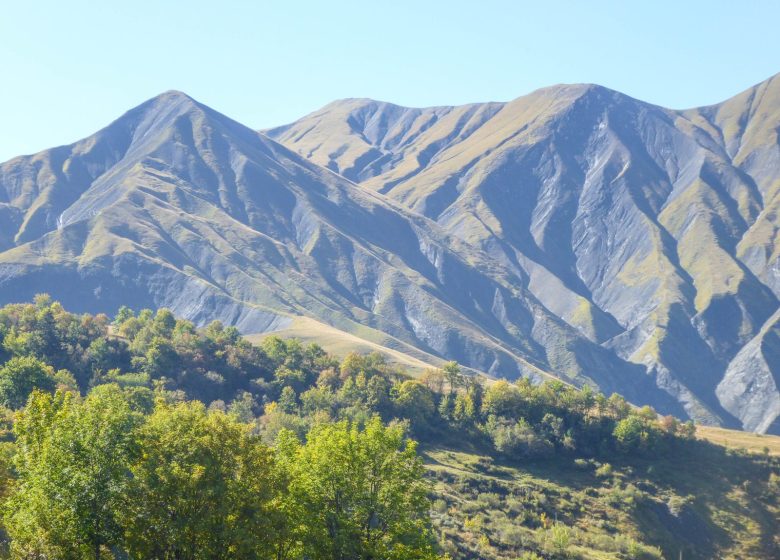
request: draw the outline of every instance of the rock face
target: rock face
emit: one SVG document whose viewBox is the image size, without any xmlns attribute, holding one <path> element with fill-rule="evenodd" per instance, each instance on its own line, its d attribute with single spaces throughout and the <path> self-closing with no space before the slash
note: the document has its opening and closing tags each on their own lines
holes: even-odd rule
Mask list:
<svg viewBox="0 0 780 560">
<path fill-rule="evenodd" d="M 756 336 L 741 349 L 730 363 L 723 378 L 716 390 L 716 394 L 725 408 L 742 420 L 744 429 L 761 433 L 769 432 L 778 433 L 780 412 L 780 362 L 780 311 L 777 311 Z"/>
<path fill-rule="evenodd" d="M 625 361 L 642 367 L 657 386 L 680 402 L 689 416 L 703 422 L 739 425 L 749 430 L 778 432 L 777 364 L 780 357 L 774 326 L 780 291 L 780 245 L 777 241 L 780 182 L 780 74 L 721 104 L 679 112 L 650 105 L 595 85 L 553 86 L 509 102 L 423 109 L 410 109 L 370 100 L 338 101 L 292 124 L 265 133 L 304 156 L 435 221 L 444 231 L 479 249 L 505 268 L 548 310 L 590 341 Z"/>
<path fill-rule="evenodd" d="M 509 102 L 414 110 L 369 100 L 338 101 L 290 125 L 259 134 L 178 92 L 168 92 L 139 106 L 86 140 L 0 164 L 0 303 L 28 300 L 45 291 L 74 310 L 114 313 L 122 303 L 135 308 L 164 306 L 201 324 L 218 319 L 251 333 L 283 328 L 294 316 L 306 316 L 389 347 L 410 347 L 499 376 L 557 377 L 625 395 L 634 402 L 707 423 L 777 433 L 780 422 L 778 311 L 780 255 L 776 241 L 780 183 L 780 78 L 774 78 L 718 106 L 671 112 L 596 86 L 556 86 Z"/>
</svg>

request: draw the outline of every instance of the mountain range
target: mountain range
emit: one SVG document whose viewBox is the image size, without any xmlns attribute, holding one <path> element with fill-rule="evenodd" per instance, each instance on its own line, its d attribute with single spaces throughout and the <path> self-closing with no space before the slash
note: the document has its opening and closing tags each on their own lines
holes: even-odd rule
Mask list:
<svg viewBox="0 0 780 560">
<path fill-rule="evenodd" d="M 553 377 L 625 395 L 632 402 L 707 424 L 780 434 L 780 244 L 777 239 L 780 204 L 780 74 L 720 104 L 688 110 L 669 110 L 593 85 L 559 85 L 508 102 L 414 109 L 366 99 L 339 100 L 287 126 L 256 132 L 179 92 L 167 92 L 142 104 L 87 139 L 0 164 L 0 303 L 23 301 L 45 291 L 73 310 L 114 313 L 119 306 L 165 308 L 201 324 L 218 319 L 249 334 L 283 330 L 301 318 L 432 364 L 448 358 L 495 377 Z"/>
</svg>

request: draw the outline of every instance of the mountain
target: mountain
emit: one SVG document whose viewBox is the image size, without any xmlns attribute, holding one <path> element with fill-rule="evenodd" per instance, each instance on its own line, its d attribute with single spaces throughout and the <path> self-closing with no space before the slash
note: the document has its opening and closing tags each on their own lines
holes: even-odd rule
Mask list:
<svg viewBox="0 0 780 560">
<path fill-rule="evenodd" d="M 546 88 L 510 102 L 413 109 L 366 99 L 340 100 L 290 125 L 266 131 L 267 135 L 309 159 L 436 222 L 445 232 L 480 250 L 509 271 L 546 309 L 617 358 L 641 367 L 655 384 L 679 401 L 690 416 L 704 422 L 728 424 L 735 419 L 745 430 L 780 432 L 780 347 L 777 343 L 780 287 L 780 245 L 777 241 L 780 180 L 780 79 L 778 75 L 718 105 L 682 111 L 661 108 L 595 85 L 563 85 Z"/>
<path fill-rule="evenodd" d="M 593 85 L 554 86 L 508 102 L 415 110 L 369 100 L 340 100 L 290 125 L 258 133 L 179 92 L 167 92 L 135 108 L 88 139 L 0 164 L 0 303 L 23 301 L 45 291 L 73 310 L 114 313 L 122 303 L 137 309 L 165 307 L 201 325 L 218 318 L 248 334 L 295 331 L 297 325 L 326 325 L 339 341 L 359 339 L 424 364 L 449 359 L 497 377 L 554 377 L 623 394 L 633 402 L 704 423 L 762 432 L 780 432 L 778 299 L 777 192 L 780 187 L 780 78 L 776 77 L 720 105 L 684 111 L 666 110 Z"/>
<path fill-rule="evenodd" d="M 541 378 L 553 373 L 578 384 L 589 383 L 682 415 L 682 408 L 637 367 L 593 342 L 553 314 L 527 290 L 522 277 L 424 217 L 307 160 L 275 142 L 178 92 L 168 92 L 135 108 L 98 133 L 75 144 L 15 159 L 0 166 L 0 205 L 8 219 L 2 221 L 5 249 L 0 255 L 0 301 L 25 301 L 44 291 L 75 310 L 114 313 L 122 303 L 135 308 L 166 307 L 201 324 L 218 319 L 251 333 L 287 328 L 300 315 L 419 358 L 452 358 L 476 369 L 510 377 L 525 375 Z"/>
</svg>

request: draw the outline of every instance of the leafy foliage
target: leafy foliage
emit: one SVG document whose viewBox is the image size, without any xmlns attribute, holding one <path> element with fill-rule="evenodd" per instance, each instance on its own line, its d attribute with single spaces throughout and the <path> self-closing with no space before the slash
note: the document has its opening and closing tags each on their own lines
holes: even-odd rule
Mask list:
<svg viewBox="0 0 780 560">
<path fill-rule="evenodd" d="M 0 405 L 15 409 L 23 406 L 34 389 L 53 391 L 56 385 L 55 373 L 52 367 L 31 356 L 13 358 L 0 368 Z"/>
<path fill-rule="evenodd" d="M 161 400 L 135 435 L 142 453 L 129 463 L 130 481 L 120 516 L 124 529 L 124 543 L 131 557 L 139 558 L 267 558 L 274 549 L 277 527 L 285 521 L 273 507 L 273 502 L 280 490 L 276 483 L 271 452 L 252 437 L 247 425 L 239 423 L 225 413 L 215 410 L 208 411 L 201 402 L 168 404 Z"/>
<path fill-rule="evenodd" d="M 279 447 L 285 471 L 290 474 L 289 497 L 300 510 L 303 557 L 315 559 L 350 558 L 422 559 L 435 558 L 429 524 L 428 484 L 424 481 L 424 467 L 416 452 L 416 444 L 405 440 L 403 428 L 398 425 L 387 427 L 377 418 L 372 418 L 362 430 L 346 421 L 315 426 L 309 433 L 305 444 L 299 444 L 296 436 L 290 432 L 281 433 Z"/>
<path fill-rule="evenodd" d="M 140 419 L 116 386 L 107 385 L 94 389 L 82 403 L 72 393 L 58 392 L 54 396 L 36 391 L 25 409 L 19 413 L 15 428 L 17 440 L 16 466 L 19 473 L 19 484 L 8 505 L 7 525 L 16 555 L 22 557 L 99 558 L 103 547 L 117 544 L 121 535 L 117 514 L 129 481 L 126 475 L 129 461 L 138 452 L 133 432 Z"/>
<path fill-rule="evenodd" d="M 134 392 L 111 383 L 94 388 L 83 400 L 71 392 L 34 393 L 16 423 L 16 468 L 20 476 L 6 505 L 6 522 L 14 558 L 102 558 L 120 550 L 132 558 L 210 559 L 323 558 L 436 559 L 429 517 L 428 484 L 414 443 L 406 439 L 402 426 L 386 427 L 375 417 L 363 428 L 347 423 L 319 425 L 302 444 L 292 432 L 283 432 L 276 447 L 266 446 L 247 424 L 220 410 L 208 409 L 200 402 L 170 402 L 159 396 L 150 414 L 136 408 Z"/>
<path fill-rule="evenodd" d="M 617 539 L 604 527 L 575 526 L 576 520 L 607 507 L 627 525 L 668 510 L 675 519 L 705 515 L 686 493 L 672 492 L 633 473 L 633 466 L 646 461 L 646 471 L 699 452 L 692 424 L 657 415 L 651 408 L 634 409 L 618 394 L 608 397 L 558 382 L 500 381 L 487 384 L 463 373 L 455 362 L 427 371 L 418 381 L 387 364 L 380 355 L 349 354 L 340 362 L 316 346 L 270 336 L 254 347 L 233 329 L 214 322 L 202 330 L 164 310 L 133 312 L 123 307 L 112 322 L 106 316 L 72 315 L 43 295 L 33 304 L 0 308 L 0 397 L 8 409 L 0 409 L 0 476 L 11 555 L 21 558 L 148 558 L 405 559 L 438 557 L 436 539 L 445 552 L 456 558 L 566 557 L 591 549 L 623 557 L 658 557 L 658 550 L 641 542 L 641 532 Z M 548 471 L 570 463 L 575 477 L 588 479 L 582 492 L 511 483 L 515 466 L 539 463 Z M 409 433 L 429 448 L 466 449 L 481 456 L 473 465 L 459 465 L 455 472 L 433 469 L 435 490 Z M 756 509 L 776 500 L 776 484 L 748 482 L 767 473 L 752 466 L 744 468 L 742 490 Z M 772 544 L 761 539 L 744 550 L 771 552 Z M 437 466 L 451 460 L 437 452 Z M 482 478 L 463 475 L 470 468 Z"/>
</svg>

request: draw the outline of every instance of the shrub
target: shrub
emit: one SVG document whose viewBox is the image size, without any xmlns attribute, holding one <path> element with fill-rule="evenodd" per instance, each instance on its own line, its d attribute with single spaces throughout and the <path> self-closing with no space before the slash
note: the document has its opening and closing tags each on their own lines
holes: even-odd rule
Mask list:
<svg viewBox="0 0 780 560">
<path fill-rule="evenodd" d="M 477 502 L 481 507 L 483 509 L 498 509 L 502 506 L 502 502 L 501 498 L 498 494 L 494 493 L 483 493 L 478 496 Z"/>
<path fill-rule="evenodd" d="M 669 498 L 667 502 L 667 507 L 670 513 L 676 517 L 677 517 L 693 502 L 693 498 L 690 496 L 681 497 L 683 496 L 674 495 Z"/>
<path fill-rule="evenodd" d="M 495 417 L 491 417 L 486 427 L 497 451 L 510 456 L 535 457 L 547 456 L 553 452 L 553 447 L 551 443 L 537 434 L 529 424 L 524 420 L 513 422 Z"/>
<path fill-rule="evenodd" d="M 482 411 L 485 416 L 492 415 L 505 417 L 516 418 L 522 408 L 523 404 L 522 396 L 516 387 L 505 381 L 498 381 L 489 387 L 484 394 L 482 405 Z"/>
<path fill-rule="evenodd" d="M 524 541 L 523 536 L 523 530 L 515 524 L 510 524 L 501 528 L 499 531 L 498 537 L 502 544 L 514 548 L 518 548 L 522 546 Z"/>
<path fill-rule="evenodd" d="M 17 409 L 23 406 L 32 392 L 36 389 L 52 392 L 55 388 L 56 382 L 53 368 L 33 357 L 15 357 L 8 361 L 0 370 L 0 404 L 11 409 Z"/>
<path fill-rule="evenodd" d="M 583 470 L 587 470 L 589 467 L 589 463 L 587 460 L 580 458 L 576 459 L 575 458 L 574 464 L 578 469 Z"/>
<path fill-rule="evenodd" d="M 490 473 L 494 471 L 494 463 L 493 458 L 484 456 L 480 456 L 477 460 L 474 466 L 476 470 L 482 472 L 486 473 Z"/>
<path fill-rule="evenodd" d="M 448 505 L 446 501 L 442 499 L 436 499 L 432 505 L 432 510 L 439 514 L 445 514 L 448 509 Z"/>
<path fill-rule="evenodd" d="M 550 550 L 556 555 L 560 557 L 567 557 L 568 553 L 573 537 L 572 530 L 564 524 L 556 522 L 546 531 L 543 538 L 546 548 Z"/>
</svg>

